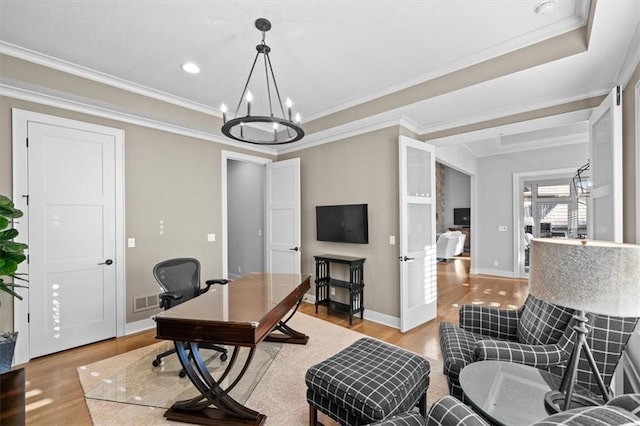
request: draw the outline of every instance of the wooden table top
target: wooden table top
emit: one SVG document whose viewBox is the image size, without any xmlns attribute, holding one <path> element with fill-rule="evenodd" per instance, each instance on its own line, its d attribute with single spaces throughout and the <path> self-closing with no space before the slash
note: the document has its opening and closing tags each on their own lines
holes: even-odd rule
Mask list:
<svg viewBox="0 0 640 426">
<path fill-rule="evenodd" d="M 213 308 L 217 305 L 214 300 L 219 295 L 210 291 L 161 313 L 156 316 L 156 337 L 160 339 L 215 343 L 242 346 L 255 346 L 267 336 L 278 323 L 310 288 L 310 274 L 287 274 L 253 273 L 228 283 L 228 303 L 226 312 Z"/>
</svg>

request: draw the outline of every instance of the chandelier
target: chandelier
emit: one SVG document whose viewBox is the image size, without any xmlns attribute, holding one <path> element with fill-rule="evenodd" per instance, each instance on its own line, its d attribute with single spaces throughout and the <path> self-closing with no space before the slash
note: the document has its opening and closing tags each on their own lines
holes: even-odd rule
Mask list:
<svg viewBox="0 0 640 426">
<path fill-rule="evenodd" d="M 256 28 L 262 32 L 262 42 L 256 46 L 257 52 L 232 119 L 227 120 L 227 110 L 226 105 L 222 105 L 223 120 L 222 133 L 232 139 L 243 142 L 262 145 L 277 145 L 295 142 L 303 138 L 304 132 L 300 125 L 300 117 L 298 113 L 292 120 L 292 103 L 290 99 L 286 98 L 286 114 L 273 71 L 269 54 L 271 49 L 265 42 L 265 33 L 271 29 L 271 22 L 264 18 L 260 18 L 255 21 Z M 263 56 L 266 81 L 266 100 L 262 100 L 264 104 L 268 104 L 268 114 L 258 115 L 252 115 L 252 105 L 254 101 L 253 95 L 248 89 L 257 63 L 261 54 Z M 243 116 L 238 115 L 241 110 L 247 113 Z"/>
</svg>

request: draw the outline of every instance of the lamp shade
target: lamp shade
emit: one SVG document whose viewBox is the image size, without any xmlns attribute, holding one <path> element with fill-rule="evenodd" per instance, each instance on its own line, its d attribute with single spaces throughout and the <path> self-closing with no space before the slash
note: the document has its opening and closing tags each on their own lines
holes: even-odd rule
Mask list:
<svg viewBox="0 0 640 426">
<path fill-rule="evenodd" d="M 529 292 L 536 297 L 557 305 L 598 314 L 627 317 L 640 317 L 640 246 L 599 241 L 562 239 L 533 239 L 531 247 L 529 287 Z"/>
<path fill-rule="evenodd" d="M 533 217 L 529 216 L 525 217 L 524 218 L 524 226 L 534 226 L 534 222 Z"/>
</svg>

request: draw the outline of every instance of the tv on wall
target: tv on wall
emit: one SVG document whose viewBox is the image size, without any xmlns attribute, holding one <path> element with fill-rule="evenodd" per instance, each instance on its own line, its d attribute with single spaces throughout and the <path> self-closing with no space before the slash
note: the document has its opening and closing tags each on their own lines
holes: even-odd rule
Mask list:
<svg viewBox="0 0 640 426">
<path fill-rule="evenodd" d="M 321 241 L 351 243 L 364 244 L 368 244 L 368 204 L 353 204 L 350 205 L 316 206 L 316 226 L 317 240 Z"/>
<path fill-rule="evenodd" d="M 454 225 L 459 226 L 470 226 L 470 208 L 454 208 Z"/>
</svg>

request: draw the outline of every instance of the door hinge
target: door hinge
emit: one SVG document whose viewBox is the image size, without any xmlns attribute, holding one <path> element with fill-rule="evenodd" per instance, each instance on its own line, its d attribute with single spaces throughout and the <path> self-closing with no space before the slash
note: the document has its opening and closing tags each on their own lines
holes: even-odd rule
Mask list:
<svg viewBox="0 0 640 426">
<path fill-rule="evenodd" d="M 30 313 L 28 313 L 27 316 L 27 322 L 30 323 Z"/>
<path fill-rule="evenodd" d="M 26 146 L 28 149 L 29 145 L 29 139 L 27 136 L 26 141 Z"/>
<path fill-rule="evenodd" d="M 30 262 L 30 255 L 27 255 L 27 259 L 26 260 L 28 265 Z"/>
<path fill-rule="evenodd" d="M 28 207 L 29 203 L 29 195 L 22 195 L 22 197 L 26 199 L 26 204 Z"/>
<path fill-rule="evenodd" d="M 619 106 L 621 105 L 621 87 L 619 86 L 617 86 L 616 91 L 616 105 Z"/>
</svg>

